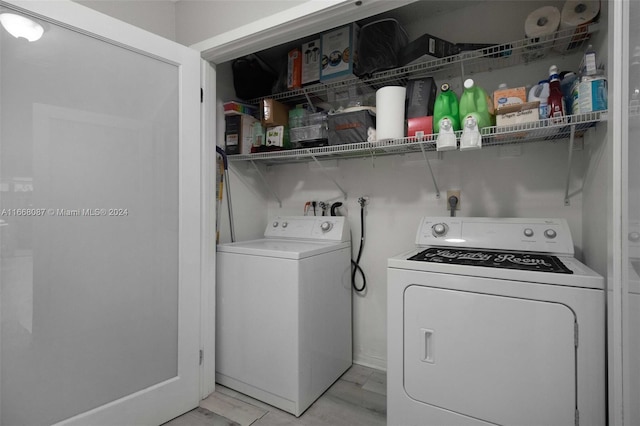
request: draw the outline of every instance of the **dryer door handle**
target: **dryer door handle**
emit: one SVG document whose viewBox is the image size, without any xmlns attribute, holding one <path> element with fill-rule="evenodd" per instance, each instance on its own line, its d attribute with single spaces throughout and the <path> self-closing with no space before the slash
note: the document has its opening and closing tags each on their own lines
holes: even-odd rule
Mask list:
<svg viewBox="0 0 640 426">
<path fill-rule="evenodd" d="M 422 349 L 420 356 L 421 361 L 433 364 L 435 363 L 434 356 L 434 330 L 420 328 L 420 340 L 424 343 L 421 345 Z"/>
</svg>

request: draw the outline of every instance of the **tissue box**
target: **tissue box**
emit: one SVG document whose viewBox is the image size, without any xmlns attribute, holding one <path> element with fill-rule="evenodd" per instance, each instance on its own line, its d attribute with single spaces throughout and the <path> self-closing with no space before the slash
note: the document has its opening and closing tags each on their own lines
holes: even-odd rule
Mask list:
<svg viewBox="0 0 640 426">
<path fill-rule="evenodd" d="M 527 102 L 529 103 L 515 104 L 503 107 L 496 111 L 496 126 L 505 126 L 535 122 L 539 120 L 539 102 Z"/>
<path fill-rule="evenodd" d="M 326 32 L 321 35 L 321 60 L 320 81 L 325 81 L 340 77 L 349 77 L 353 75 L 356 64 L 355 61 L 356 54 L 355 49 L 359 28 L 357 24 L 353 23 L 346 26 L 342 27 Z"/>
<path fill-rule="evenodd" d="M 516 104 L 522 104 L 527 102 L 527 94 L 526 89 L 523 85 L 523 87 L 514 88 L 500 89 L 496 90 L 493 95 L 494 108 L 497 110 L 506 106 Z"/>
<path fill-rule="evenodd" d="M 329 126 L 328 139 L 329 145 L 335 145 L 353 143 L 366 142 L 368 138 L 368 127 L 375 128 L 375 117 L 371 111 L 367 110 L 360 110 L 351 112 L 329 115 L 328 120 L 328 128 Z"/>
</svg>

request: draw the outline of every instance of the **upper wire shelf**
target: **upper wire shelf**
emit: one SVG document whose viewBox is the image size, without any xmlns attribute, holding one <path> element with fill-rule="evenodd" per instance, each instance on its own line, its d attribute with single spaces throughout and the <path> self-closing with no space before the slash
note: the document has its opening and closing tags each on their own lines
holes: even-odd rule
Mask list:
<svg viewBox="0 0 640 426">
<path fill-rule="evenodd" d="M 229 155 L 228 160 L 232 162 L 253 161 L 269 165 L 313 161 L 314 158 L 322 160 L 331 159 L 343 159 L 376 156 L 406 154 L 423 151 L 435 151 L 437 135 L 433 134 L 418 139 L 414 137 L 328 146 L 237 155 Z M 567 116 L 566 123 L 554 123 L 549 119 L 540 120 L 535 122 L 508 126 L 492 127 L 481 129 L 483 147 L 499 146 L 503 145 L 545 141 L 551 141 L 570 138 L 571 127 L 575 125 L 575 135 L 580 136 L 589 128 L 600 122 L 607 120 L 607 111 L 593 112 Z M 456 135 L 458 140 L 461 134 L 460 130 Z"/>
<path fill-rule="evenodd" d="M 304 101 L 314 97 L 326 100 L 328 93 L 343 91 L 349 88 L 356 87 L 375 89 L 387 85 L 406 85 L 407 79 L 425 76 L 431 76 L 449 73 L 450 77 L 454 71 L 459 75 L 460 66 L 464 66 L 464 73 L 470 75 L 502 68 L 525 64 L 546 58 L 550 55 L 560 55 L 576 52 L 590 37 L 592 33 L 598 30 L 598 24 L 594 23 L 587 26 L 562 30 L 548 36 L 532 39 L 524 39 L 473 51 L 466 51 L 452 56 L 419 63 L 375 73 L 369 77 L 365 78 L 352 77 L 342 80 L 319 83 L 295 90 L 287 91 L 267 96 L 269 98 L 290 103 Z M 250 100 L 249 103 L 258 104 L 263 97 Z"/>
</svg>

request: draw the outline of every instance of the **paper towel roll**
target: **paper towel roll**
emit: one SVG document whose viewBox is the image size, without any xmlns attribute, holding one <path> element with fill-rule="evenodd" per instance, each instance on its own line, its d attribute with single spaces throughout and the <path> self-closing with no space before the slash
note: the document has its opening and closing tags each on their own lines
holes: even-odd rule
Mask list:
<svg viewBox="0 0 640 426">
<path fill-rule="evenodd" d="M 387 86 L 377 90 L 376 95 L 376 132 L 378 140 L 389 139 L 404 138 L 405 102 L 406 88 L 397 86 Z"/>
<path fill-rule="evenodd" d="M 580 46 L 582 41 L 588 38 L 587 32 L 588 24 L 594 21 L 598 16 L 600 12 L 600 0 L 567 0 L 563 6 L 561 13 L 560 31 L 564 31 L 575 27 L 572 38 L 565 37 L 556 41 L 554 49 L 563 53 L 576 47 Z"/>
<path fill-rule="evenodd" d="M 567 0 L 562 8 L 560 29 L 565 29 L 575 27 L 593 22 L 600 13 L 600 1 L 598 0 L 590 1 L 592 0 Z"/>
<path fill-rule="evenodd" d="M 528 38 L 538 38 L 553 35 L 558 30 L 561 19 L 561 14 L 559 9 L 553 6 L 545 6 L 531 12 L 527 17 L 525 21 L 525 33 Z"/>
</svg>

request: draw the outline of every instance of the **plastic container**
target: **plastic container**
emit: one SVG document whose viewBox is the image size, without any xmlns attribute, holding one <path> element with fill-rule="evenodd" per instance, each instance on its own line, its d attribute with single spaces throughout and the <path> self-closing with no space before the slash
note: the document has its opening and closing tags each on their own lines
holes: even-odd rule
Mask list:
<svg viewBox="0 0 640 426">
<path fill-rule="evenodd" d="M 549 118 L 552 123 L 561 123 L 566 122 L 566 110 L 565 101 L 561 89 L 557 66 L 552 65 L 549 70 L 549 96 L 548 100 L 549 112 Z"/>
<path fill-rule="evenodd" d="M 548 108 L 549 84 L 547 80 L 541 80 L 538 84 L 533 86 L 530 90 L 528 96 L 528 102 L 540 102 L 539 111 L 539 115 L 540 119 L 545 119 L 549 117 Z"/>
<path fill-rule="evenodd" d="M 465 89 L 460 99 L 459 114 L 462 122 L 469 116 L 473 116 L 476 120 L 478 124 L 478 129 L 494 125 L 495 121 L 493 102 L 484 89 L 476 85 L 472 79 L 467 79 L 464 83 Z"/>
<path fill-rule="evenodd" d="M 459 106 L 457 95 L 450 88 L 449 84 L 446 83 L 441 85 L 441 92 L 437 97 L 434 104 L 433 125 L 434 133 L 439 133 L 441 120 L 446 117 L 451 123 L 454 131 L 461 129 L 460 125 Z"/>
<path fill-rule="evenodd" d="M 565 100 L 566 115 L 572 115 L 573 95 L 572 91 L 574 83 L 579 78 L 575 73 L 571 72 L 566 72 L 563 77 L 560 84 L 562 93 Z"/>
</svg>

